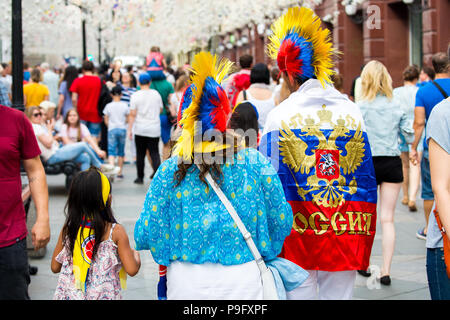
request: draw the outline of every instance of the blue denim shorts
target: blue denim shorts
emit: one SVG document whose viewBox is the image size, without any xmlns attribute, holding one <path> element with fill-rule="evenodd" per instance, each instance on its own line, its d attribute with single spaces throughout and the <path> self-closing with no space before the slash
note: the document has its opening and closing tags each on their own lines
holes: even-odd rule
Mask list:
<svg viewBox="0 0 450 320">
<path fill-rule="evenodd" d="M 108 130 L 108 155 L 111 156 L 115 156 L 124 157 L 125 155 L 126 129 L 115 128 L 117 129 Z"/>
<path fill-rule="evenodd" d="M 84 124 L 85 124 L 88 129 L 90 133 L 93 137 L 100 137 L 101 129 L 101 123 L 97 123 L 81 120 L 79 121 Z"/>
<path fill-rule="evenodd" d="M 428 156 L 428 150 L 425 150 L 421 162 L 421 186 L 422 184 L 421 195 L 423 200 L 432 200 L 434 199 L 434 195 L 432 190 L 431 179 L 430 168 Z"/>
</svg>

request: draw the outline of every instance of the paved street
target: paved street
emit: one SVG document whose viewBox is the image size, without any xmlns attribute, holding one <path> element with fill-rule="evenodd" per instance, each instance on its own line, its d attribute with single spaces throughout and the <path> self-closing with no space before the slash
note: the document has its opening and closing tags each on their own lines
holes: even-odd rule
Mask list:
<svg viewBox="0 0 450 320">
<path fill-rule="evenodd" d="M 429 300 L 425 262 L 426 254 L 425 241 L 415 238 L 415 232 L 424 222 L 422 203 L 418 201 L 418 211 L 411 213 L 406 206 L 401 205 L 399 200 L 395 217 L 396 235 L 397 242 L 392 267 L 392 284 L 388 287 L 382 286 L 378 289 L 372 278 L 364 278 L 358 274 L 355 286 L 354 299 L 397 299 L 402 300 L 406 299 Z M 50 269 L 51 257 L 60 231 L 64 221 L 64 207 L 66 199 L 66 191 L 64 187 L 64 175 L 48 176 L 48 181 L 50 197 L 50 213 L 51 239 L 45 257 L 40 259 L 30 259 L 31 264 L 40 267 L 37 275 L 31 277 L 31 283 L 29 289 L 31 300 L 45 300 L 52 299 L 56 285 L 58 275 L 53 274 Z M 146 178 L 143 185 L 137 185 L 133 183 L 136 173 L 134 164 L 126 164 L 124 170 L 125 180 L 114 182 L 112 186 L 113 208 L 116 218 L 126 229 L 132 246 L 134 246 L 133 233 L 135 222 L 139 215 L 149 183 L 149 177 L 151 170 L 146 163 Z M 125 300 L 156 299 L 156 286 L 158 278 L 158 269 L 149 252 L 141 252 L 142 265 L 138 275 L 132 278 L 128 276 L 128 289 L 122 292 Z M 377 266 L 381 266 L 381 227 L 377 222 L 377 229 L 378 233 L 375 238 L 374 246 L 372 251 L 371 264 Z"/>
</svg>

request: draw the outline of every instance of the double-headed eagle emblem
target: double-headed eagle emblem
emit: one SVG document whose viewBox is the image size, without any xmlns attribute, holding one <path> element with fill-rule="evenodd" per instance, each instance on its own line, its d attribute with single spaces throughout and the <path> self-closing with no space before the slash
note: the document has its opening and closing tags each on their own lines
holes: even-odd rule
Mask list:
<svg viewBox="0 0 450 320">
<path fill-rule="evenodd" d="M 317 112 L 320 120 L 317 124 L 314 119 L 309 117 L 304 120 L 300 115 L 296 115 L 297 122 L 302 128 L 298 137 L 283 120 L 281 124 L 279 145 L 283 163 L 287 165 L 295 181 L 299 196 L 305 201 L 305 195 L 312 193 L 313 202 L 324 207 L 337 207 L 345 203 L 344 193 L 353 194 L 358 190 L 355 177 L 348 183 L 345 175 L 353 174 L 361 164 L 364 157 L 365 146 L 360 123 L 356 125 L 355 120 L 349 115 L 345 119 L 339 118 L 335 124 L 332 120 L 332 113 L 323 105 L 321 110 Z M 327 123 L 333 128 L 328 137 L 320 130 L 320 126 Z M 299 184 L 296 177 L 297 172 L 308 175 L 305 183 Z M 338 148 L 336 141 L 340 137 L 348 141 L 343 148 Z M 350 133 L 349 126 L 356 130 L 354 134 Z M 309 145 L 304 140 L 310 141 Z"/>
</svg>

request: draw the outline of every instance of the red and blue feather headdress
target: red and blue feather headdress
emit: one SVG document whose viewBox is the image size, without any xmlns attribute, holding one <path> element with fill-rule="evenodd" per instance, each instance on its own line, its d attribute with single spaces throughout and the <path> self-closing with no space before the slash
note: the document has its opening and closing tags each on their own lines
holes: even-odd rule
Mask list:
<svg viewBox="0 0 450 320">
<path fill-rule="evenodd" d="M 182 132 L 175 147 L 175 154 L 182 157 L 186 160 L 192 159 L 194 150 L 197 152 L 212 152 L 226 148 L 224 144 L 209 140 L 212 129 L 221 132 L 225 132 L 228 119 L 231 112 L 231 106 L 224 90 L 220 84 L 231 68 L 233 63 L 224 58 L 219 61 L 216 55 L 206 52 L 199 52 L 194 58 L 192 65 L 191 85 L 186 89 L 180 104 L 179 116 L 181 116 L 179 124 L 182 128 Z M 194 146 L 194 134 L 202 134 L 202 142 Z"/>
<path fill-rule="evenodd" d="M 281 72 L 286 72 L 291 82 L 295 79 L 305 80 L 315 78 L 319 80 L 324 86 L 326 82 L 331 82 L 330 76 L 334 73 L 332 57 L 338 52 L 332 47 L 329 30 L 321 28 L 321 20 L 314 13 L 311 9 L 303 7 L 293 7 L 288 10 L 286 14 L 277 19 L 271 26 L 273 33 L 269 38 L 269 43 L 267 48 L 267 52 L 270 57 L 277 60 L 278 66 Z"/>
</svg>

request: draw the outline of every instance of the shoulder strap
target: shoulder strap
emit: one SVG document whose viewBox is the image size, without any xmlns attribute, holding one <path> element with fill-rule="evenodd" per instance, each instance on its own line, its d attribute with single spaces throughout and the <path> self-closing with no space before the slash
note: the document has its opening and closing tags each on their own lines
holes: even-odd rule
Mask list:
<svg viewBox="0 0 450 320">
<path fill-rule="evenodd" d="M 112 235 L 114 228 L 116 225 L 116 223 L 113 223 L 111 227 L 109 238 L 110 239 L 112 240 Z"/>
<path fill-rule="evenodd" d="M 247 100 L 247 94 L 246 90 L 243 90 L 243 96 L 244 100 Z"/>
<path fill-rule="evenodd" d="M 205 177 L 208 182 L 220 199 L 233 219 L 244 238 L 256 262 L 261 273 L 263 273 L 267 268 L 262 257 L 259 252 L 252 238 L 250 233 L 248 231 L 231 203 L 213 179 L 209 172 L 205 173 Z"/>
<path fill-rule="evenodd" d="M 444 97 L 444 99 L 447 99 L 449 97 L 447 93 L 445 91 L 436 81 L 432 80 L 431 80 L 432 82 L 435 86 L 441 93 Z"/>
</svg>

